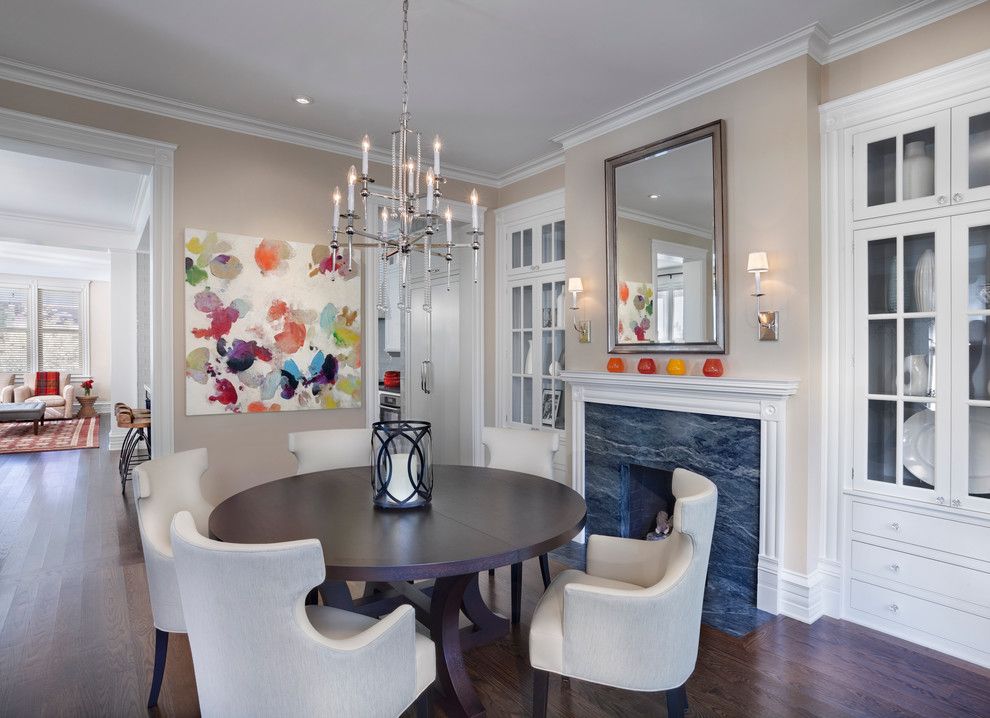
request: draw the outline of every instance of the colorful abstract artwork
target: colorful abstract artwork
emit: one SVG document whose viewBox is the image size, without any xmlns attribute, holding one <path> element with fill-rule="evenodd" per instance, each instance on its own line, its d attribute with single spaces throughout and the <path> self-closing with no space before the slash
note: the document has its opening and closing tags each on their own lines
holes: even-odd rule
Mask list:
<svg viewBox="0 0 990 718">
<path fill-rule="evenodd" d="M 189 229 L 185 232 L 185 341 L 186 415 L 348 408 L 361 407 L 361 336 L 359 260 L 356 256 L 349 270 L 346 257 L 332 257 L 329 246 Z M 330 275 L 334 260 L 339 271 Z"/>
<path fill-rule="evenodd" d="M 654 318 L 654 288 L 650 283 L 638 282 L 620 281 L 618 285 L 618 339 L 619 343 L 655 341 L 656 332 L 653 328 Z"/>
</svg>

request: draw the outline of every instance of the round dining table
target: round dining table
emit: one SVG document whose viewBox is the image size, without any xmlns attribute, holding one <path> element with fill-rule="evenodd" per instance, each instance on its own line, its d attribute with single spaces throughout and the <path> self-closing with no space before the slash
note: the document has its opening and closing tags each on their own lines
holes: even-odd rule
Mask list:
<svg viewBox="0 0 990 718">
<path fill-rule="evenodd" d="M 420 509 L 377 509 L 372 502 L 371 467 L 337 469 L 294 476 L 253 487 L 226 499 L 215 508 L 208 521 L 211 538 L 227 542 L 268 543 L 313 538 L 321 541 L 326 568 L 326 581 L 319 589 L 325 604 L 376 616 L 383 615 L 403 603 L 413 604 L 419 622 L 428 628 L 436 647 L 438 699 L 448 716 L 485 716 L 485 710 L 469 678 L 464 661 L 464 651 L 493 641 L 509 633 L 509 620 L 490 611 L 479 591 L 478 572 L 531 559 L 565 544 L 583 529 L 587 505 L 578 493 L 560 483 L 524 473 L 470 466 L 435 465 L 432 503 Z M 352 599 L 345 581 L 369 581 L 364 597 Z M 471 624 L 460 627 L 461 611 Z M 423 579 L 433 579 L 432 586 L 422 588 Z"/>
</svg>

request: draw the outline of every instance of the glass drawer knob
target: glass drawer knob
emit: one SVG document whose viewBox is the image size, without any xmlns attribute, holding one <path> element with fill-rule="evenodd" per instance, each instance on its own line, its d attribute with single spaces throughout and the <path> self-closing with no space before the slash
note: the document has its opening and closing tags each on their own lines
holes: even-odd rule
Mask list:
<svg viewBox="0 0 990 718">
<path fill-rule="evenodd" d="M 957 498 L 952 500 L 952 506 L 957 507 L 961 506 L 961 500 Z"/>
<path fill-rule="evenodd" d="M 940 205 L 944 205 L 947 203 L 948 199 L 945 195 L 940 195 L 937 199 L 937 203 Z"/>
<path fill-rule="evenodd" d="M 888 609 L 892 612 L 896 614 L 899 610 L 899 606 L 895 603 L 893 603 L 888 606 Z"/>
<path fill-rule="evenodd" d="M 889 569 L 893 572 L 897 573 L 900 569 L 900 568 L 899 564 L 894 563 L 889 566 Z"/>
<path fill-rule="evenodd" d="M 938 497 L 936 497 L 936 502 L 940 504 L 944 504 L 946 502 L 945 501 L 944 497 L 940 496 Z"/>
<path fill-rule="evenodd" d="M 964 196 L 960 193 L 956 193 L 952 195 L 952 201 L 957 202 L 958 202 L 962 201 L 963 197 Z"/>
<path fill-rule="evenodd" d="M 895 522 L 890 522 L 889 527 L 894 531 L 899 531 L 900 527 L 899 523 Z"/>
</svg>

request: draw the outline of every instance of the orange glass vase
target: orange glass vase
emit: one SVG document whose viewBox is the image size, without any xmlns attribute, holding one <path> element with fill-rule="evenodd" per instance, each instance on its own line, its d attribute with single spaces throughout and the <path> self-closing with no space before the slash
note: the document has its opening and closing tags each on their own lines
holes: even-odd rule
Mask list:
<svg viewBox="0 0 990 718">
<path fill-rule="evenodd" d="M 687 370 L 684 360 L 676 358 L 671 358 L 666 365 L 666 372 L 670 375 L 685 375 Z"/>
<path fill-rule="evenodd" d="M 709 358 L 704 362 L 703 369 L 703 374 L 708 377 L 721 377 L 724 372 L 723 362 L 717 358 Z"/>
<path fill-rule="evenodd" d="M 623 373 L 625 368 L 624 361 L 619 357 L 612 357 L 608 359 L 606 367 L 608 372 L 617 373 Z"/>
</svg>

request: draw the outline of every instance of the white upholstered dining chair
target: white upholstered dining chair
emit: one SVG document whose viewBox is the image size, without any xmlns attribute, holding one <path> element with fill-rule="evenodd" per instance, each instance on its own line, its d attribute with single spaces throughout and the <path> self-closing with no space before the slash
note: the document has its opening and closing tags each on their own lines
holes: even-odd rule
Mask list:
<svg viewBox="0 0 990 718">
<path fill-rule="evenodd" d="M 489 454 L 488 467 L 536 475 L 553 480 L 553 457 L 559 447 L 559 433 L 504 428 L 484 427 L 482 431 L 482 442 Z M 511 619 L 513 624 L 519 624 L 521 609 L 522 562 L 511 565 Z M 550 585 L 550 577 L 548 556 L 543 554 L 539 556 L 541 573 L 545 588 Z M 493 574 L 495 569 L 490 569 L 489 574 Z"/>
<path fill-rule="evenodd" d="M 673 474 L 672 488 L 675 499 L 672 534 L 662 541 L 648 541 L 591 535 L 587 550 L 587 572 L 567 570 L 557 575 L 536 608 L 530 631 L 530 660 L 534 670 L 534 716 L 546 716 L 549 673 L 630 690 L 654 692 L 665 691 L 669 716 L 683 716 L 687 706 L 685 683 L 693 672 L 697 658 L 703 600 L 717 505 L 717 488 L 708 478 L 679 468 Z"/>
<path fill-rule="evenodd" d="M 173 518 L 172 537 L 183 608 L 186 616 L 201 712 L 205 716 L 346 716 L 350 718 L 383 718 L 399 715 L 416 701 L 418 716 L 427 715 L 426 691 L 437 675 L 434 642 L 416 632 L 414 608 L 405 604 L 380 620 L 335 608 L 303 605 L 309 591 L 324 581 L 325 569 L 321 543 L 316 539 L 257 545 L 221 543 L 202 536 L 192 515 L 182 511 Z"/>
<path fill-rule="evenodd" d="M 371 431 L 365 427 L 360 429 L 343 429 L 319 430 L 290 433 L 288 437 L 289 451 L 297 458 L 297 473 L 301 474 L 326 470 L 359 466 L 369 466 L 371 462 Z"/>
<path fill-rule="evenodd" d="M 137 512 L 156 636 L 155 661 L 148 707 L 156 706 L 164 672 L 169 633 L 186 633 L 170 538 L 170 526 L 175 513 L 186 510 L 199 527 L 205 532 L 213 506 L 203 496 L 201 481 L 208 467 L 208 454 L 206 449 L 195 449 L 151 460 L 135 467 Z"/>
</svg>

